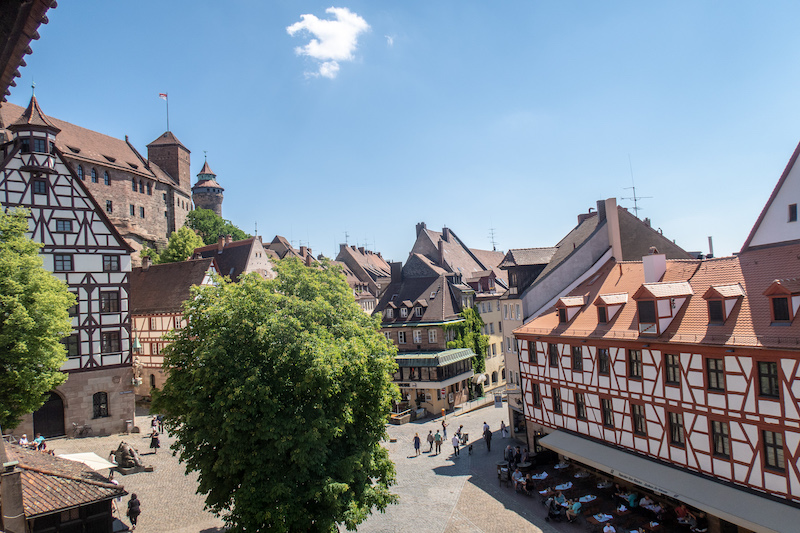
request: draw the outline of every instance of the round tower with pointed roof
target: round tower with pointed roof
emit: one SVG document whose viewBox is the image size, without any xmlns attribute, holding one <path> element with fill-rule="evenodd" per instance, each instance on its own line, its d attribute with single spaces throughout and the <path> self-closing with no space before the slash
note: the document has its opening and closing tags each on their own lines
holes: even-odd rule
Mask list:
<svg viewBox="0 0 800 533">
<path fill-rule="evenodd" d="M 223 188 L 216 182 L 216 176 L 211 170 L 206 160 L 202 169 L 197 176 L 198 180 L 196 184 L 192 187 L 192 199 L 196 208 L 203 209 L 209 209 L 221 217 L 222 215 Z"/>
</svg>

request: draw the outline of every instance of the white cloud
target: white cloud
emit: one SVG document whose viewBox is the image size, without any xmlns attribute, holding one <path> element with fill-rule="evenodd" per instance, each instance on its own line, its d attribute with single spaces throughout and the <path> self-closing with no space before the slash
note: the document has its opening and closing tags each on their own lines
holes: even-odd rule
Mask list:
<svg viewBox="0 0 800 533">
<path fill-rule="evenodd" d="M 294 36 L 297 32 L 307 31 L 312 37 L 308 44 L 295 48 L 296 54 L 307 56 L 319 62 L 319 72 L 307 73 L 306 76 L 335 78 L 338 73 L 340 61 L 352 61 L 359 34 L 368 31 L 370 27 L 364 19 L 346 8 L 331 8 L 326 9 L 326 13 L 334 15 L 335 19 L 320 19 L 311 14 L 301 14 L 301 21 L 294 23 L 286 28 L 289 35 Z"/>
<path fill-rule="evenodd" d="M 385 37 L 387 41 L 388 46 L 391 47 L 393 46 L 394 40 L 392 36 L 386 35 Z"/>
</svg>

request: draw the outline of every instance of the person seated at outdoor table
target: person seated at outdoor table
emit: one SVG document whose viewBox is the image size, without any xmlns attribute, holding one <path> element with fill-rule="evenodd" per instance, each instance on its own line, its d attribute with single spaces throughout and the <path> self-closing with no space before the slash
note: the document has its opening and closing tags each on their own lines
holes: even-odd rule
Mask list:
<svg viewBox="0 0 800 533">
<path fill-rule="evenodd" d="M 698 513 L 696 517 L 696 524 L 691 527 L 691 531 L 697 533 L 705 533 L 708 529 L 708 521 L 706 513 Z"/>
<path fill-rule="evenodd" d="M 696 525 L 696 519 L 683 503 L 674 509 L 675 514 L 679 523 L 687 525 L 692 526 Z"/>
<path fill-rule="evenodd" d="M 603 533 L 616 533 L 616 529 L 612 524 L 608 523 L 607 522 L 603 529 Z"/>
<path fill-rule="evenodd" d="M 520 485 L 524 478 L 523 474 L 522 473 L 518 467 L 514 472 L 512 476 L 512 478 L 514 485 L 515 490 L 519 490 L 520 489 Z"/>
<path fill-rule="evenodd" d="M 575 500 L 574 502 L 570 502 L 569 508 L 567 509 L 566 513 L 567 519 L 571 522 L 575 520 L 579 514 L 582 505 L 580 501 Z"/>
<path fill-rule="evenodd" d="M 26 434 L 23 434 L 18 442 L 19 445 L 24 447 L 28 447 L 30 444 Z"/>
<path fill-rule="evenodd" d="M 45 450 L 46 448 L 46 444 L 45 439 L 41 434 L 37 434 L 36 438 L 34 440 L 31 444 L 31 448 L 38 450 Z"/>
<path fill-rule="evenodd" d="M 560 505 L 565 504 L 567 500 L 561 491 L 560 490 L 555 498 L 555 502 Z"/>
<path fill-rule="evenodd" d="M 637 501 L 638 495 L 634 492 L 632 492 L 628 494 L 626 499 L 628 500 L 628 506 L 630 509 L 634 509 L 637 505 Z"/>
<path fill-rule="evenodd" d="M 526 494 L 531 494 L 534 489 L 535 482 L 532 478 L 530 473 L 528 473 L 525 478 L 524 481 L 524 487 L 523 487 Z"/>
</svg>

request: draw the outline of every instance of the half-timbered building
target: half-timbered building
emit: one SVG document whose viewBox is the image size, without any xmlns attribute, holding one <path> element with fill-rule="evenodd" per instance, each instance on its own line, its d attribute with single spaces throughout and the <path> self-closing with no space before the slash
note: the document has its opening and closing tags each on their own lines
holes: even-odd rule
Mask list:
<svg viewBox="0 0 800 533">
<path fill-rule="evenodd" d="M 608 261 L 596 274 L 559 299 L 553 307 L 517 330 L 526 415 L 531 426 L 532 446 L 541 445 L 674 502 L 679 500 L 710 515 L 713 531 L 739 525 L 742 531 L 792 531 L 800 516 L 800 449 L 800 322 L 792 319 L 800 303 L 800 286 L 796 281 L 800 244 L 749 251 L 738 256 L 703 260 L 668 260 L 657 252 L 638 262 Z"/>
<path fill-rule="evenodd" d="M 75 424 L 92 426 L 95 433 L 107 433 L 125 430 L 127 420 L 133 420 L 134 404 L 130 350 L 129 281 L 131 248 L 124 240 L 66 161 L 57 146 L 56 138 L 60 130 L 41 110 L 34 96 L 28 107 L 16 122 L 7 127 L 14 136 L 1 146 L 0 181 L 0 201 L 4 208 L 20 207 L 29 210 L 29 234 L 36 241 L 43 243 L 41 254 L 45 268 L 67 283 L 78 301 L 71 311 L 74 332 L 65 340 L 68 358 L 62 368 L 69 376 L 66 382 L 51 394 L 50 398 L 40 410 L 24 419 L 17 431 L 53 436 L 63 434 Z"/>
<path fill-rule="evenodd" d="M 167 377 L 163 369 L 163 361 L 162 350 L 169 342 L 165 337 L 170 331 L 184 327 L 186 322 L 183 316 L 183 303 L 190 298 L 192 287 L 210 285 L 217 270 L 214 258 L 204 258 L 150 266 L 148 259 L 144 259 L 142 267 L 133 268 L 131 275 L 131 307 L 134 362 L 134 371 L 136 375 L 136 394 L 138 398 L 150 397 L 153 388 L 162 388 Z"/>
</svg>

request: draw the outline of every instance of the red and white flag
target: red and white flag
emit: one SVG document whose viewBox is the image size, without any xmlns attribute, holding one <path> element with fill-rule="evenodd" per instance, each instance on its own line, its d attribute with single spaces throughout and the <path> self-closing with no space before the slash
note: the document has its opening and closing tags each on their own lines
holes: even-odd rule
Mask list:
<svg viewBox="0 0 800 533">
<path fill-rule="evenodd" d="M 167 93 L 159 93 L 159 98 L 164 99 L 162 100 L 167 100 L 168 96 Z"/>
</svg>

